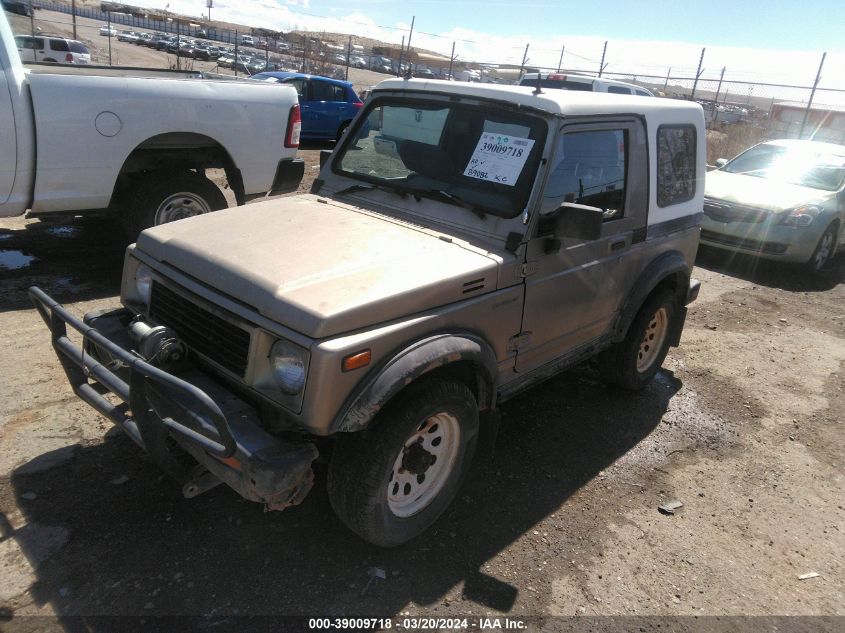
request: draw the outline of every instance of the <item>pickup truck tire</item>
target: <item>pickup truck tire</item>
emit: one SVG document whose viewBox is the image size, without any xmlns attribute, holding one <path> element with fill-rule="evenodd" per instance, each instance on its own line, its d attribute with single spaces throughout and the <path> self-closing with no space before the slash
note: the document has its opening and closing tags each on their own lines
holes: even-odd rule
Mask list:
<svg viewBox="0 0 845 633">
<path fill-rule="evenodd" d="M 641 390 L 649 383 L 660 368 L 669 349 L 676 311 L 675 299 L 671 291 L 665 290 L 651 295 L 644 303 L 631 324 L 624 340 L 613 345 L 598 356 L 599 367 L 603 380 L 610 384 L 634 391 Z"/>
<path fill-rule="evenodd" d="M 329 467 L 327 485 L 330 502 L 337 515 L 350 528 L 366 540 L 378 546 L 391 547 L 405 543 L 422 533 L 444 512 L 455 496 L 468 472 L 477 441 L 479 420 L 477 404 L 471 391 L 463 384 L 438 380 L 424 382 L 390 404 L 378 414 L 366 431 L 342 436 L 336 445 Z"/>
<path fill-rule="evenodd" d="M 210 180 L 203 175 L 193 171 L 186 170 L 174 173 L 156 171 L 148 174 L 133 183 L 132 190 L 128 192 L 126 213 L 122 218 L 128 237 L 133 240 L 146 228 L 188 217 L 227 208 L 226 199 L 218 187 Z"/>
</svg>

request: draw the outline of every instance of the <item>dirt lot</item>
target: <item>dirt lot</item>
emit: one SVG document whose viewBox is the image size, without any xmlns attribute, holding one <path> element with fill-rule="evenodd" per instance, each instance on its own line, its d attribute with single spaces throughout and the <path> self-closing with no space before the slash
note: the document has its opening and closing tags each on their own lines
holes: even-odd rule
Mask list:
<svg viewBox="0 0 845 633">
<path fill-rule="evenodd" d="M 223 487 L 189 501 L 123 436 L 74 397 L 51 350 L 45 327 L 25 298 L 26 287 L 37 283 L 79 313 L 116 304 L 123 253 L 109 226 L 91 220 L 53 226 L 17 218 L 0 222 L 0 347 L 0 507 L 2 511 L 0 611 L 23 631 L 40 626 L 22 615 L 189 615 L 211 618 L 240 614 L 476 615 L 505 613 L 515 615 L 845 615 L 845 493 L 842 469 L 845 409 L 845 257 L 825 277 L 811 281 L 795 270 L 702 252 L 695 274 L 704 282 L 701 297 L 693 306 L 681 347 L 673 350 L 656 382 L 635 397 L 603 386 L 589 365 L 575 369 L 504 405 L 504 426 L 494 459 L 481 463 L 459 500 L 428 534 L 414 543 L 389 552 L 364 544 L 342 526 L 328 507 L 322 471 L 315 489 L 302 506 L 280 513 L 266 513 Z M 675 516 L 660 515 L 656 505 L 675 498 L 685 505 Z M 372 566 L 387 571 L 362 596 Z M 313 166 L 319 150 L 302 151 Z M 810 571 L 821 575 L 810 580 L 797 579 Z"/>
<path fill-rule="evenodd" d="M 431 531 L 414 543 L 384 551 L 362 542 L 341 525 L 330 509 L 321 470 L 314 491 L 300 507 L 272 514 L 221 487 L 190 501 L 130 441 L 73 396 L 49 344 L 47 330 L 26 299 L 26 288 L 36 283 L 78 313 L 116 304 L 123 253 L 110 225 L 92 220 L 53 225 L 22 219 L 0 219 L 0 557 L 0 630 L 82 629 L 73 616 L 194 616 L 204 630 L 237 615 L 508 616 L 628 616 L 845 615 L 845 369 L 845 256 L 821 278 L 810 279 L 794 269 L 702 251 L 694 274 L 703 281 L 701 296 L 692 307 L 683 339 L 651 386 L 636 396 L 604 387 L 590 364 L 574 369 L 505 404 L 496 454 L 478 465 L 461 497 Z M 85 619 L 85 631 L 125 630 L 126 620 Z M 303 191 L 315 175 L 319 146 L 301 152 L 308 162 Z M 703 622 L 689 618 L 647 630 L 686 630 Z M 673 517 L 658 513 L 657 504 L 676 499 L 685 504 Z M 717 630 L 748 630 L 753 623 L 709 620 Z M 814 630 L 842 631 L 843 620 L 811 621 Z M 596 630 L 608 630 L 610 620 L 580 620 Z M 384 569 L 386 578 L 367 584 L 372 567 Z M 55 614 L 59 621 L 27 618 Z"/>
</svg>

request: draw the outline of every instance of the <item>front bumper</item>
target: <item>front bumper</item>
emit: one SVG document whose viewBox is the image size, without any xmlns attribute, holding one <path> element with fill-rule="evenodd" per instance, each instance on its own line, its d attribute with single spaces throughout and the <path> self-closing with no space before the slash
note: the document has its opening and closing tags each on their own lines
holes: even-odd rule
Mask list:
<svg viewBox="0 0 845 633">
<path fill-rule="evenodd" d="M 143 360 L 134 349 L 126 328 L 133 315 L 126 309 L 88 313 L 82 322 L 38 288 L 28 290 L 32 301 L 51 331 L 52 344 L 75 393 L 125 432 L 152 457 L 161 468 L 182 483 L 184 496 L 191 497 L 224 482 L 245 498 L 266 504 L 269 509 L 278 510 L 300 503 L 313 485 L 312 461 L 318 456 L 313 443 L 287 441 L 271 435 L 263 429 L 253 408 L 217 382 L 188 364 L 177 372 L 169 373 Z M 186 465 L 172 446 L 173 441 L 194 458 L 196 464 Z M 76 346 L 68 337 L 67 325 L 82 335 L 83 347 Z M 115 405 L 108 392 L 121 401 Z"/>
<path fill-rule="evenodd" d="M 721 222 L 705 216 L 702 219 L 700 240 L 702 244 L 734 252 L 751 254 L 761 258 L 791 262 L 804 263 L 810 259 L 824 228 L 823 222 L 818 221 L 807 227 L 794 227 L 777 224 L 774 215 L 761 222 Z"/>
</svg>

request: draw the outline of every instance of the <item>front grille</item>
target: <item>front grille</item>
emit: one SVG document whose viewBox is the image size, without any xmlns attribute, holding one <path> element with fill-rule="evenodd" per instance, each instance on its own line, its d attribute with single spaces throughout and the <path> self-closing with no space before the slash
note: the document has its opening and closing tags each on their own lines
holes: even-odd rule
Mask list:
<svg viewBox="0 0 845 633">
<path fill-rule="evenodd" d="M 786 244 L 738 238 L 721 234 L 707 230 L 701 230 L 701 237 L 702 240 L 750 250 L 760 252 L 775 254 L 782 254 L 786 252 L 787 248 Z"/>
<path fill-rule="evenodd" d="M 765 220 L 769 216 L 769 211 L 745 205 L 730 203 L 709 199 L 705 199 L 704 204 L 704 213 L 710 218 L 717 221 L 725 223 L 734 222 L 759 223 Z"/>
<path fill-rule="evenodd" d="M 156 322 L 174 329 L 191 350 L 209 359 L 234 374 L 243 377 L 247 368 L 250 343 L 250 333 L 199 306 L 189 299 L 171 290 L 158 282 L 153 282 L 150 306 L 150 316 Z"/>
</svg>

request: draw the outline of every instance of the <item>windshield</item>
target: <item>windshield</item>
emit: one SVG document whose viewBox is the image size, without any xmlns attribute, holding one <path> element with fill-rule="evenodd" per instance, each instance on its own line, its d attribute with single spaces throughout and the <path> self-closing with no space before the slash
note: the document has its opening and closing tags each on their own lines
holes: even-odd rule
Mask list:
<svg viewBox="0 0 845 633">
<path fill-rule="evenodd" d="M 845 154 L 838 154 L 810 147 L 793 147 L 765 144 L 761 144 L 750 149 L 735 158 L 722 168 L 723 171 L 785 182 L 828 191 L 835 191 L 842 187 L 845 176 Z"/>
<path fill-rule="evenodd" d="M 341 149 L 334 163 L 334 169 L 340 173 L 384 187 L 393 187 L 408 193 L 437 192 L 441 199 L 455 200 L 480 212 L 505 217 L 516 217 L 525 209 L 543 148 L 547 126 L 539 117 L 516 113 L 491 105 L 474 105 L 403 99 L 375 101 L 355 133 Z"/>
</svg>

